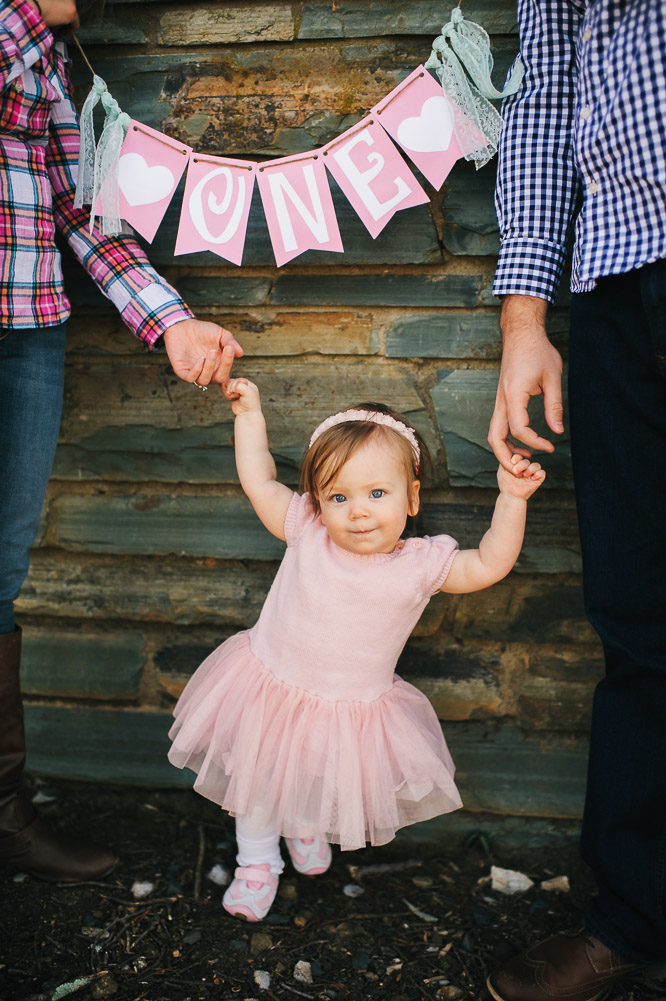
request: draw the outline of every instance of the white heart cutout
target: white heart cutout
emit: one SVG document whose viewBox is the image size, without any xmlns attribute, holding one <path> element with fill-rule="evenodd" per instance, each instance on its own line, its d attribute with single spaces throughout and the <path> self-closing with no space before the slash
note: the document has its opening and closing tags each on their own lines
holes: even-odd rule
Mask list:
<svg viewBox="0 0 666 1001">
<path fill-rule="evenodd" d="M 171 193 L 174 183 L 174 176 L 170 169 L 162 165 L 149 166 L 144 158 L 139 153 L 127 153 L 120 157 L 118 167 L 118 184 L 127 202 L 132 206 L 148 205 L 158 202 Z"/>
<path fill-rule="evenodd" d="M 432 96 L 425 101 L 421 109 L 420 115 L 403 120 L 398 128 L 397 135 L 398 140 L 402 146 L 415 152 L 440 152 L 448 150 L 453 134 L 453 117 L 450 103 L 444 96 Z"/>
</svg>

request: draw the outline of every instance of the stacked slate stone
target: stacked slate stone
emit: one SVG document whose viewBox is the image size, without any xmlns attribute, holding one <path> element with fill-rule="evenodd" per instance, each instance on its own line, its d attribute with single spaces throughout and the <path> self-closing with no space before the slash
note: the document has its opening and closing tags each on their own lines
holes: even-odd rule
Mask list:
<svg viewBox="0 0 666 1001">
<path fill-rule="evenodd" d="M 62 776 L 166 784 L 190 781 L 165 762 L 170 708 L 192 670 L 221 639 L 255 621 L 283 548 L 262 528 L 238 486 L 233 459 L 231 411 L 217 393 L 198 394 L 174 377 L 164 354 L 146 354 L 74 265 L 67 285 L 75 308 L 70 327 L 66 401 L 61 440 L 31 570 L 19 607 L 25 627 L 25 683 L 32 769 Z M 486 442 L 499 361 L 498 302 L 491 293 L 498 238 L 493 202 L 494 164 L 478 171 L 462 160 L 439 192 L 427 187 L 432 202 L 398 214 L 374 242 L 332 181 L 345 254 L 311 252 L 276 270 L 258 194 L 252 209 L 242 269 L 210 253 L 173 257 L 180 205 L 176 196 L 148 254 L 198 312 L 234 330 L 246 353 L 236 369 L 259 383 L 280 476 L 295 486 L 301 449 L 318 420 L 360 399 L 383 400 L 411 416 L 436 456 L 436 482 L 427 493 L 419 531 L 450 533 L 464 545 L 476 543 L 487 526 L 494 500 L 496 464 Z M 427 56 L 443 21 L 440 0 L 224 2 L 114 3 L 109 22 L 79 34 L 93 65 L 126 111 L 204 153 L 260 160 L 314 149 L 353 124 Z M 566 440 L 546 462 L 549 483 L 530 509 L 525 547 L 515 572 L 488 592 L 435 598 L 404 652 L 399 670 L 432 698 L 457 763 L 462 796 L 469 811 L 575 818 L 581 810 L 591 689 L 601 670 L 600 652 L 583 615 L 578 547 Z M 515 2 L 480 0 L 464 12 L 489 30 L 499 82 L 517 49 Z M 567 321 L 564 296 L 549 318 L 555 341 L 561 348 Z M 79 58 L 74 71 L 82 103 L 91 79 Z M 443 819 L 442 830 L 478 827 L 477 819 Z"/>
</svg>

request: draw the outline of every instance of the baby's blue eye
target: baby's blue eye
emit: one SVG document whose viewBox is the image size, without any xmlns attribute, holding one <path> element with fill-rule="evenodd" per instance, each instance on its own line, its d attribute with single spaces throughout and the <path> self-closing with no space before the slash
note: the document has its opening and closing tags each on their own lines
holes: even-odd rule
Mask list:
<svg viewBox="0 0 666 1001">
<path fill-rule="evenodd" d="M 341 494 L 337 494 L 332 497 L 333 502 L 337 504 L 339 504 L 344 503 L 346 499 L 345 495 Z"/>
<path fill-rule="evenodd" d="M 378 499 L 382 497 L 385 493 L 386 492 L 382 489 L 377 488 L 371 491 L 371 497 L 374 499 Z"/>
</svg>

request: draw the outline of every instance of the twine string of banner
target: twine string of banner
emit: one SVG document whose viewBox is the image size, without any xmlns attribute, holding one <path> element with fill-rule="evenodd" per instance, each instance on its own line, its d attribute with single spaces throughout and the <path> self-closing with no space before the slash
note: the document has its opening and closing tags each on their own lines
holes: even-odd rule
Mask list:
<svg viewBox="0 0 666 1001">
<path fill-rule="evenodd" d="M 373 119 L 365 120 L 355 128 L 353 128 L 342 135 L 335 140 L 331 141 L 323 152 L 323 156 L 328 156 L 331 150 L 342 141 L 346 141 L 359 132 L 374 124 Z"/>
<path fill-rule="evenodd" d="M 196 164 L 200 162 L 204 163 L 217 164 L 219 163 L 221 158 L 213 156 L 208 156 L 200 154 L 192 155 L 192 162 Z M 247 164 L 247 165 L 240 163 L 232 164 L 237 169 L 251 171 L 253 170 L 253 164 Z M 232 165 L 227 159 L 224 163 L 231 168 Z"/>
<path fill-rule="evenodd" d="M 425 75 L 422 71 L 416 78 L 412 78 L 406 81 L 403 86 L 399 86 L 393 91 L 392 95 L 379 105 L 375 110 L 377 116 L 380 116 L 400 94 L 402 94 L 405 89 L 413 83 L 415 79 L 421 78 Z"/>
<path fill-rule="evenodd" d="M 294 163 L 309 160 L 318 160 L 318 153 L 309 153 L 302 156 L 296 156 L 291 158 L 279 161 L 281 164 L 285 162 Z M 267 163 L 258 167 L 259 172 L 263 172 L 268 169 L 277 165 L 272 163 Z"/>
<path fill-rule="evenodd" d="M 140 132 L 145 135 L 150 136 L 157 141 L 162 143 L 170 148 L 175 150 L 183 155 L 187 156 L 189 153 L 189 148 L 183 146 L 176 141 L 164 136 L 155 134 L 147 129 L 144 129 L 135 123 L 132 127 L 134 131 Z"/>
<path fill-rule="evenodd" d="M 83 58 L 91 72 L 94 78 L 95 74 L 96 75 L 94 70 L 88 59 L 86 54 L 75 32 L 72 37 L 73 37 L 80 51 Z"/>
</svg>

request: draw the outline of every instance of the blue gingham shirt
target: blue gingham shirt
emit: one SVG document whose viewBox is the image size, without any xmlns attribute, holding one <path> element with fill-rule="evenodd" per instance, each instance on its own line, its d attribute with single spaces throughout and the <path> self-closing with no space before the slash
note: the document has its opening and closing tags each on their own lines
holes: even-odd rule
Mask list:
<svg viewBox="0 0 666 1001">
<path fill-rule="evenodd" d="M 521 90 L 503 104 L 505 127 L 501 139 L 496 204 L 502 242 L 494 286 L 496 296 L 520 292 L 554 301 L 574 224 L 571 288 L 574 292 L 590 291 L 601 276 L 626 272 L 666 255 L 666 0 L 517 0 L 521 38 L 520 53 L 526 72 Z"/>
</svg>

